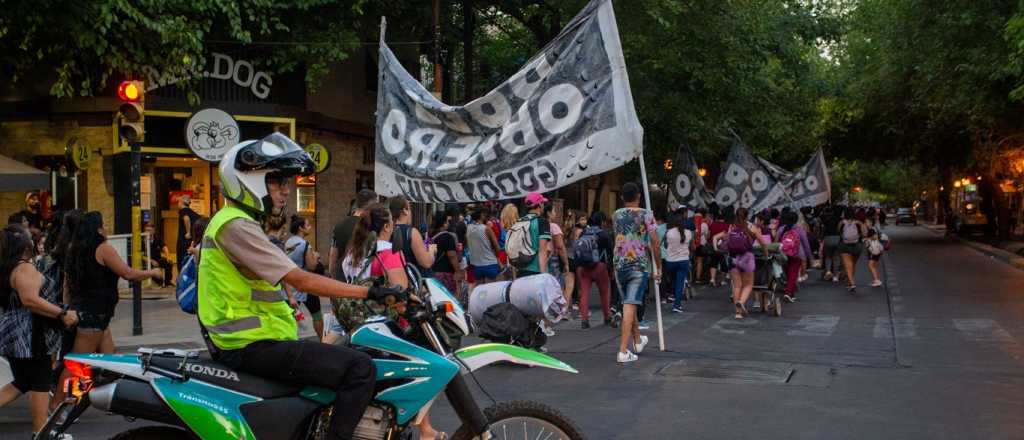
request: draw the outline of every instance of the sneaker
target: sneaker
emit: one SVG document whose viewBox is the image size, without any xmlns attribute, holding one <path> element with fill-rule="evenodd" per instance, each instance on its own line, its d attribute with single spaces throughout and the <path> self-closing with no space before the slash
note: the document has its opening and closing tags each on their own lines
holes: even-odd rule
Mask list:
<svg viewBox="0 0 1024 440">
<path fill-rule="evenodd" d="M 585 321 L 581 321 L 581 329 L 585 330 L 590 328 L 590 324 L 589 321 L 583 320 Z"/>
<path fill-rule="evenodd" d="M 641 330 L 646 330 L 650 329 L 651 325 L 649 321 L 645 320 L 638 322 L 638 328 Z"/>
<path fill-rule="evenodd" d="M 544 334 L 548 337 L 552 337 L 556 335 L 556 333 L 554 329 L 549 327 L 545 327 L 543 330 Z"/>
<path fill-rule="evenodd" d="M 616 361 L 619 363 L 626 363 L 638 361 L 638 357 L 633 353 L 627 350 L 624 354 L 621 352 L 617 353 Z"/>
<path fill-rule="evenodd" d="M 640 342 L 638 343 L 634 342 L 634 345 L 635 353 L 639 354 L 642 353 L 645 347 L 648 343 L 649 342 L 649 338 L 645 335 L 641 335 L 640 338 Z"/>
<path fill-rule="evenodd" d="M 673 313 L 683 313 L 683 309 L 681 308 L 673 307 L 671 311 Z"/>
<path fill-rule="evenodd" d="M 798 282 L 802 283 L 806 281 L 808 279 L 808 275 L 803 275 L 799 277 L 798 278 Z"/>
<path fill-rule="evenodd" d="M 761 307 L 761 305 L 759 301 L 755 300 L 752 303 L 752 307 L 753 309 L 757 309 Z"/>
<path fill-rule="evenodd" d="M 855 292 L 856 290 L 856 286 L 852 284 L 851 284 L 847 286 L 847 290 L 850 292 Z"/>
<path fill-rule="evenodd" d="M 826 271 L 824 275 L 823 276 L 823 280 L 831 280 L 833 277 L 833 275 L 831 271 Z"/>
<path fill-rule="evenodd" d="M 880 287 L 884 284 L 879 280 L 876 280 L 872 282 L 871 286 L 874 287 Z"/>
<path fill-rule="evenodd" d="M 838 283 L 839 282 L 839 278 L 838 275 L 834 275 L 832 278 L 832 282 L 834 283 Z"/>
<path fill-rule="evenodd" d="M 792 296 L 787 294 L 788 295 L 784 295 L 783 298 L 784 300 L 790 303 L 792 303 L 796 301 L 796 298 Z"/>
</svg>

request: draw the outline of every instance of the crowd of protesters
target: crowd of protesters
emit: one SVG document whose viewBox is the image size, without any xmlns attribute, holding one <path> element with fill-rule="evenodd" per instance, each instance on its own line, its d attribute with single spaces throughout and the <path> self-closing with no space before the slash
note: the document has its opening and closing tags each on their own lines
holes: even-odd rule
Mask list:
<svg viewBox="0 0 1024 440">
<path fill-rule="evenodd" d="M 329 256 L 323 260 L 310 244 L 311 223 L 300 216 L 269 215 L 263 230 L 299 267 L 350 282 L 379 278 L 392 285 L 409 286 L 411 274 L 437 279 L 465 304 L 474 285 L 544 273 L 556 277 L 569 306 L 568 320 L 578 319 L 580 328 L 589 330 L 591 297 L 595 286 L 604 325 L 621 329 L 617 362 L 634 362 L 649 341 L 640 331 L 650 327 L 644 317 L 651 283 L 660 283 L 672 313 L 683 313 L 688 285 L 719 286 L 729 281 L 736 319 L 747 317 L 753 286 L 755 248 L 775 243 L 793 250 L 786 256 L 784 300 L 795 303 L 800 284 L 808 278 L 808 269 L 820 268 L 824 280 L 837 283 L 845 279 L 847 289 L 854 292 L 858 259 L 866 252 L 873 288 L 882 285 L 878 264 L 889 243 L 881 230 L 886 216 L 879 209 L 826 205 L 811 208 L 771 210 L 753 213 L 744 208 L 711 206 L 697 209 L 682 206 L 656 212 L 641 207 L 641 187 L 629 182 L 620 190 L 623 206 L 610 217 L 603 212 L 554 211 L 544 194 L 532 193 L 513 203 L 482 203 L 435 212 L 428 225 L 413 226 L 413 204 L 402 195 L 383 200 L 369 189 L 358 192 L 352 213 L 334 225 Z M 169 285 L 172 271 L 165 244 L 151 238 L 148 258 L 155 269 L 137 270 L 126 264 L 108 242 L 101 213 L 75 210 L 54 214 L 47 226 L 39 218 L 38 193 L 26 196 L 26 210 L 12 215 L 0 236 L 0 354 L 9 361 L 15 381 L 0 389 L 0 407 L 28 393 L 34 429 L 40 429 L 48 410 L 62 399 L 60 357 L 69 352 L 113 353 L 115 345 L 110 328 L 118 298 L 118 280 L 153 280 Z M 311 316 L 316 334 L 329 344 L 362 323 L 365 308 L 334 302 L 332 314 L 322 314 L 319 297 L 285 286 L 293 308 L 303 303 Z M 184 211 L 177 245 L 179 266 L 188 254 L 198 260 L 207 219 Z M 426 417 L 420 428 L 427 439 L 437 435 Z M 529 251 L 512 241 L 528 234 Z M 534 256 L 527 264 L 517 265 L 523 252 Z M 549 337 L 555 330 L 541 322 Z"/>
</svg>

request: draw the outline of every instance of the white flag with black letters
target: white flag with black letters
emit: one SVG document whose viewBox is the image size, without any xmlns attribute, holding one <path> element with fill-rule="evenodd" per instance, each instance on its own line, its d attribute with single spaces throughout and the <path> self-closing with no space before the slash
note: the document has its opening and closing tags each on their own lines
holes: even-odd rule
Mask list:
<svg viewBox="0 0 1024 440">
<path fill-rule="evenodd" d="M 617 168 L 641 154 L 643 131 L 636 116 L 611 1 L 593 0 L 566 26 L 560 34 L 511 78 L 484 96 L 462 106 L 450 106 L 439 101 L 404 69 L 382 39 L 376 121 L 376 192 L 388 196 L 402 194 L 417 202 L 466 202 L 515 198 L 533 191 L 548 192 L 584 178 Z"/>
</svg>

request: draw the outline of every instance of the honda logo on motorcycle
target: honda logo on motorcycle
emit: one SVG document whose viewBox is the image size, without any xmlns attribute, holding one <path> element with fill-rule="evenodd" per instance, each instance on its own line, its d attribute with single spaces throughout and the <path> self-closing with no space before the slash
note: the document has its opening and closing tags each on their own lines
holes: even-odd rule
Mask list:
<svg viewBox="0 0 1024 440">
<path fill-rule="evenodd" d="M 226 370 L 203 365 L 197 364 L 186 364 L 186 370 L 192 373 L 201 374 L 218 378 L 232 380 L 238 382 L 240 380 L 236 372 Z"/>
</svg>

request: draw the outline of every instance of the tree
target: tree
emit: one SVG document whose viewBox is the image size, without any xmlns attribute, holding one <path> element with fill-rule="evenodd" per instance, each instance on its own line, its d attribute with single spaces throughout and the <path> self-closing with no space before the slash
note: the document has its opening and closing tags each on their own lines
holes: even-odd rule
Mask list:
<svg viewBox="0 0 1024 440">
<path fill-rule="evenodd" d="M 327 0 L 295 0 L 284 2 L 261 0 L 220 1 L 208 0 L 142 0 L 129 2 L 124 0 L 40 0 L 32 2 L 7 2 L 0 12 L 0 70 L 13 88 L 29 78 L 47 80 L 49 94 L 58 97 L 90 96 L 102 90 L 113 76 L 139 76 L 146 65 L 177 77 L 200 68 L 197 60 L 204 60 L 210 46 L 229 46 L 259 53 L 263 69 L 281 72 L 304 68 L 308 83 L 315 86 L 331 63 L 345 59 L 360 43 L 360 34 L 376 36 L 376 14 L 364 21 L 366 12 L 414 8 L 410 2 L 391 0 L 338 2 Z"/>
</svg>

